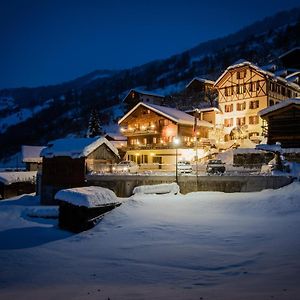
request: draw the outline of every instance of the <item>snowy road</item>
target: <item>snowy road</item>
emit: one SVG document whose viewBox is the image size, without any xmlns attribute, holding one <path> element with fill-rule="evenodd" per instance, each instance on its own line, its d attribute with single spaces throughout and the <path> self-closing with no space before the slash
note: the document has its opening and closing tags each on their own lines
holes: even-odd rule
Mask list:
<svg viewBox="0 0 300 300">
<path fill-rule="evenodd" d="M 37 202 L 32 196 L 14 201 L 1 201 L 0 209 L 0 299 L 109 299 L 212 299 L 300 299 L 300 183 L 295 183 L 278 190 L 270 190 L 253 193 L 241 193 L 227 194 L 219 192 L 201 192 L 184 195 L 137 195 L 126 201 L 121 206 L 105 216 L 101 223 L 92 230 L 75 235 L 57 229 L 57 220 L 49 220 L 27 217 L 25 211 Z"/>
</svg>

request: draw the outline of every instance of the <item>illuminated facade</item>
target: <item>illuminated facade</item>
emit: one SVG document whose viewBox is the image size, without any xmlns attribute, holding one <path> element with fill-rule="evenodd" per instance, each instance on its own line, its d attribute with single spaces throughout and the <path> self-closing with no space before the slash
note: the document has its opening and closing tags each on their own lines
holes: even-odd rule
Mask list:
<svg viewBox="0 0 300 300">
<path fill-rule="evenodd" d="M 275 76 L 273 73 L 266 71 L 247 61 L 244 61 L 228 67 L 215 83 L 218 93 L 219 108 L 223 113 L 223 120 L 224 140 L 243 139 L 247 138 L 255 142 L 261 141 L 263 137 L 262 120 L 258 114 L 259 111 L 282 101 L 288 98 L 300 96 L 300 87 L 296 84 L 289 82 L 283 78 Z"/>
<path fill-rule="evenodd" d="M 127 137 L 126 159 L 136 162 L 142 166 L 146 164 L 148 169 L 150 164 L 155 168 L 173 169 L 175 162 L 175 147 L 178 147 L 178 152 L 179 160 L 192 160 L 195 155 L 196 142 L 195 137 L 198 137 L 197 142 L 201 143 L 201 139 L 205 139 L 209 137 L 209 132 L 213 127 L 212 123 L 202 120 L 197 120 L 197 125 L 195 129 L 195 118 L 187 113 L 168 107 L 140 102 L 125 115 L 119 122 L 121 133 Z M 175 145 L 174 138 L 179 138 L 180 142 L 178 146 Z"/>
</svg>

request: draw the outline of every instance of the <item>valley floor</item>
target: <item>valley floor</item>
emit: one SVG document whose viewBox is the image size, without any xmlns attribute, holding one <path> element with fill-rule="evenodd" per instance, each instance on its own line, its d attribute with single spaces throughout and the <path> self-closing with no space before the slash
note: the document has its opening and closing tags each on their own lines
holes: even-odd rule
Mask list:
<svg viewBox="0 0 300 300">
<path fill-rule="evenodd" d="M 33 206 L 38 205 L 38 198 L 31 196 L 25 196 L 10 200 L 0 202 L 0 299 L 126 299 L 130 300 L 141 299 L 282 299 L 297 300 L 300 296 L 300 240 L 299 236 L 300 218 L 300 183 L 296 182 L 281 189 L 250 193 L 197 192 L 184 195 L 136 195 L 128 199 L 124 199 L 121 206 L 104 216 L 103 220 L 93 229 L 79 234 L 72 234 L 58 228 L 56 219 L 33 218 L 28 216 L 28 211 L 34 211 Z"/>
</svg>

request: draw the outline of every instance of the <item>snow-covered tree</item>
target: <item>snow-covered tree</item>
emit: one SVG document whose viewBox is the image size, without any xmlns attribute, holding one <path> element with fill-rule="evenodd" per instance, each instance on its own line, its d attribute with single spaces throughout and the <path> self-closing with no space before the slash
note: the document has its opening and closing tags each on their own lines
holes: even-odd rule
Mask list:
<svg viewBox="0 0 300 300">
<path fill-rule="evenodd" d="M 101 126 L 100 121 L 99 115 L 96 109 L 92 109 L 90 116 L 88 129 L 87 133 L 87 137 L 91 137 L 100 136 L 104 134 L 104 133 Z"/>
</svg>

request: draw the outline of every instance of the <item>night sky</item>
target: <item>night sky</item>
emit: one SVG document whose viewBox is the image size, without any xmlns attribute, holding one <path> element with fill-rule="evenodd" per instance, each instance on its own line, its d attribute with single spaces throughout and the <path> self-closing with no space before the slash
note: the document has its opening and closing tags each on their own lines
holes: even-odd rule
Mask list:
<svg viewBox="0 0 300 300">
<path fill-rule="evenodd" d="M 300 5 L 298 0 L 273 0 L 265 1 L 261 0 L 243 1 L 197 1 L 187 0 L 181 1 L 171 0 L 131 1 L 97 0 L 70 1 L 60 0 L 11 0 L 0 2 L 0 35 L 1 39 L 0 56 L 0 88 L 26 86 L 37 86 L 58 83 L 72 79 L 97 69 L 119 69 L 139 65 L 155 59 L 164 58 L 195 46 L 200 42 L 219 37 L 232 33 L 253 22 L 282 10 L 287 10 Z"/>
</svg>

